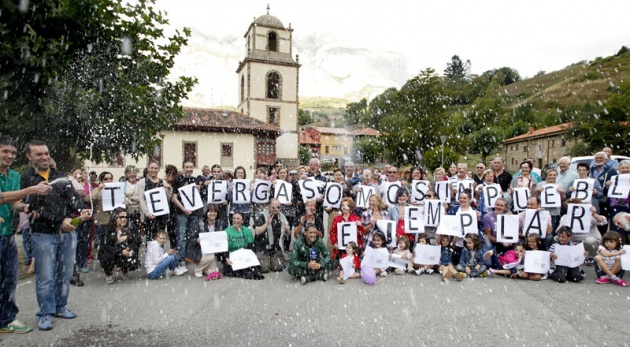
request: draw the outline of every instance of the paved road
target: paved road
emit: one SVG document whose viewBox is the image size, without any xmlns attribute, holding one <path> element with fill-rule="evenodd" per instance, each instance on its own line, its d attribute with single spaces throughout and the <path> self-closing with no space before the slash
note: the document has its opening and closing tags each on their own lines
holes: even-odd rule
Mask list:
<svg viewBox="0 0 630 347">
<path fill-rule="evenodd" d="M 343 286 L 334 281 L 309 283 L 303 287 L 285 272 L 269 274 L 265 280 L 257 281 L 228 278 L 209 282 L 188 275 L 149 282 L 137 271 L 129 281 L 106 285 L 104 273 L 95 270 L 84 276 L 86 287 L 72 287 L 69 307 L 80 315 L 74 320 L 54 319 L 54 330 L 46 332 L 36 330 L 26 335 L 0 334 L 0 346 L 110 346 L 224 346 L 389 346 L 486 345 L 491 344 L 529 346 L 609 345 L 618 346 L 629 344 L 630 288 L 595 284 L 593 268 L 587 268 L 587 280 L 581 283 L 556 284 L 550 281 L 536 282 L 490 277 L 441 284 L 438 275 L 390 275 L 371 287 L 358 280 L 350 280 Z M 20 281 L 16 299 L 21 310 L 19 318 L 36 327 L 34 279 Z"/>
</svg>

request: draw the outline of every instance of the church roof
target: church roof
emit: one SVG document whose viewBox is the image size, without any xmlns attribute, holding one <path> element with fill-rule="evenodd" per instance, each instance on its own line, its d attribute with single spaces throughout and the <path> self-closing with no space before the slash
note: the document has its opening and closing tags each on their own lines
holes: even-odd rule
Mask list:
<svg viewBox="0 0 630 347">
<path fill-rule="evenodd" d="M 216 109 L 192 108 L 185 108 L 186 115 L 173 126 L 173 130 L 188 131 L 200 131 L 213 132 L 236 133 L 249 133 L 253 134 L 260 133 L 265 133 L 279 135 L 283 132 L 281 128 L 258 120 L 244 114 L 235 111 Z"/>
<path fill-rule="evenodd" d="M 262 26 L 280 29 L 285 29 L 281 21 L 277 18 L 268 14 L 259 17 L 254 20 L 253 24 L 260 26 Z"/>
</svg>

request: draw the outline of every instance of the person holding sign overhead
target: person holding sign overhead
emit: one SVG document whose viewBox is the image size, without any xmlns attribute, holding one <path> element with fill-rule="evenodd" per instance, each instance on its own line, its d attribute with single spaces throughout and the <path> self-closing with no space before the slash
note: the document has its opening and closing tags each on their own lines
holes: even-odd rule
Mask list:
<svg viewBox="0 0 630 347">
<path fill-rule="evenodd" d="M 356 239 L 359 247 L 363 248 L 362 240 L 364 232 L 364 228 L 360 218 L 352 213 L 355 205 L 353 199 L 346 197 L 341 200 L 341 214 L 333 219 L 329 235 L 331 243 L 333 246 L 332 259 L 339 259 L 341 254 L 340 249 L 346 248 L 339 245 L 338 230 L 340 223 L 356 223 L 356 228 L 357 232 Z M 345 240 L 341 240 L 342 244 Z"/>
</svg>

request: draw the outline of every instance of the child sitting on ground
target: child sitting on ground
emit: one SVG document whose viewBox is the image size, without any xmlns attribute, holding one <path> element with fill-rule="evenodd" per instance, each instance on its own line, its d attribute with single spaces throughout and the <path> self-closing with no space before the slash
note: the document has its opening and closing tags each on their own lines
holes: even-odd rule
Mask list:
<svg viewBox="0 0 630 347">
<path fill-rule="evenodd" d="M 356 271 L 347 278 L 361 278 L 360 269 L 360 260 L 357 252 L 359 248 L 356 242 L 352 241 L 346 245 L 346 252 L 342 255 L 342 259 L 349 257 L 353 258 L 352 266 Z M 345 284 L 345 278 L 344 280 L 345 274 L 343 268 L 342 268 L 339 273 L 337 280 L 340 284 Z"/>
<path fill-rule="evenodd" d="M 584 275 L 580 267 L 571 267 L 555 265 L 555 270 L 547 277 L 558 282 L 558 283 L 562 283 L 568 280 L 575 282 L 578 282 L 584 279 Z M 574 245 L 571 241 L 572 231 L 568 226 L 563 226 L 557 230 L 557 242 L 551 245 L 549 251 L 551 254 L 551 260 L 554 261 L 558 258 L 555 252 L 557 245 Z M 588 254 L 585 250 L 585 255 Z"/>
<path fill-rule="evenodd" d="M 481 243 L 478 234 L 469 233 L 465 237 L 465 247 L 462 252 L 459 263 L 455 268 L 457 272 L 454 276 L 458 281 L 462 281 L 464 278 L 469 277 L 485 276 L 487 268 L 483 260 L 483 255 L 481 249 Z"/>
<path fill-rule="evenodd" d="M 399 236 L 398 239 L 398 245 L 396 249 L 394 249 L 393 254 L 399 255 L 403 260 L 407 260 L 407 270 L 403 269 L 397 268 L 393 271 L 398 275 L 401 275 L 405 273 L 406 270 L 409 271 L 413 270 L 413 255 L 410 250 L 410 240 L 405 236 Z"/>
<path fill-rule="evenodd" d="M 535 233 L 528 233 L 527 238 L 526 251 L 532 251 L 543 250 L 542 247 L 541 238 L 539 234 Z M 530 273 L 526 272 L 522 269 L 518 268 L 518 275 L 522 278 L 531 280 L 535 281 L 539 281 L 542 279 L 547 279 L 546 274 L 544 275 L 536 273 Z M 526 257 L 527 253 L 523 256 Z"/>
<path fill-rule="evenodd" d="M 491 269 L 487 270 L 491 273 L 505 276 L 509 276 L 512 278 L 519 278 L 519 271 L 514 263 L 518 263 L 520 264 L 523 262 L 525 251 L 523 244 L 519 242 L 520 243 L 515 244 L 513 249 L 506 252 L 502 255 L 498 255 L 498 260 L 502 268 L 503 269 Z M 505 268 L 507 264 L 509 268 Z"/>
<path fill-rule="evenodd" d="M 417 264 L 413 263 L 413 267 L 415 270 L 415 274 L 418 275 L 425 273 L 431 275 L 434 271 L 434 265 Z M 426 234 L 422 233 L 418 235 L 418 240 L 417 244 L 424 245 L 428 245 L 429 243 L 428 237 Z"/>
<path fill-rule="evenodd" d="M 596 266 L 595 268 L 598 279 L 595 281 L 599 284 L 605 284 L 611 282 L 624 287 L 628 285 L 626 281 L 622 279 L 624 272 L 621 267 L 621 255 L 626 253 L 626 251 L 620 244 L 620 234 L 614 231 L 610 231 L 604 234 L 602 242 L 598 249 L 598 253 L 595 257 Z"/>
<path fill-rule="evenodd" d="M 453 251 L 451 244 L 451 237 L 447 235 L 439 235 L 440 237 L 441 252 L 440 259 L 439 271 L 442 276 L 441 280 L 442 282 L 446 281 L 456 273 L 457 273 L 452 263 Z"/>
</svg>

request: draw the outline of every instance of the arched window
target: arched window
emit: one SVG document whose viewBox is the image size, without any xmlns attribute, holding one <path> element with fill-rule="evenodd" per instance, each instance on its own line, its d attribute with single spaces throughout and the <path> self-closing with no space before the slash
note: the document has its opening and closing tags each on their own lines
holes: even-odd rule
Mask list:
<svg viewBox="0 0 630 347">
<path fill-rule="evenodd" d="M 270 31 L 268 34 L 268 42 L 267 47 L 269 51 L 276 51 L 278 50 L 277 43 L 277 35 L 274 31 Z"/>
<path fill-rule="evenodd" d="M 271 72 L 267 74 L 267 98 L 277 99 L 280 98 L 280 85 L 281 81 L 280 76 L 277 72 Z"/>
<path fill-rule="evenodd" d="M 241 103 L 244 99 L 244 94 L 245 90 L 244 89 L 245 85 L 244 76 L 241 76 L 240 87 L 240 97 Z"/>
</svg>

